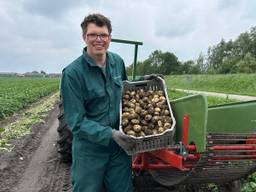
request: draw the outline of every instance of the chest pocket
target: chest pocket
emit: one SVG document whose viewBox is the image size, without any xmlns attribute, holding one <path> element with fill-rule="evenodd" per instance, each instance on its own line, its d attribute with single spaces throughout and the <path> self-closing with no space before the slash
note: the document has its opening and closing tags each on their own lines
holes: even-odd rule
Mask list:
<svg viewBox="0 0 256 192">
<path fill-rule="evenodd" d="M 91 89 L 93 90 L 89 90 L 87 96 L 88 100 L 94 99 L 97 98 L 105 97 L 106 93 L 103 89 Z"/>
<path fill-rule="evenodd" d="M 89 116 L 96 116 L 106 111 L 107 109 L 107 95 L 105 91 L 106 90 L 100 89 L 93 89 L 89 91 L 88 90 L 87 99 L 85 105 L 87 112 Z"/>
</svg>

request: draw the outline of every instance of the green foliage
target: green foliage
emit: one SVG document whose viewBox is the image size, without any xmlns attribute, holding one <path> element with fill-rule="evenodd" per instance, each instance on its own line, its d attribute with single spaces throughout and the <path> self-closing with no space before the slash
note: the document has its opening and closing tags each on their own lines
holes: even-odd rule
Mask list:
<svg viewBox="0 0 256 192">
<path fill-rule="evenodd" d="M 168 85 L 169 88 L 175 88 L 188 89 L 206 91 L 235 94 L 244 95 L 249 95 L 256 96 L 256 74 L 233 74 L 223 75 L 217 74 L 219 75 L 171 75 L 166 77 L 166 81 Z"/>
<path fill-rule="evenodd" d="M 213 106 L 225 104 L 236 102 L 236 100 L 231 99 L 227 98 L 223 98 L 217 97 L 207 96 L 207 100 L 209 108 L 211 106 Z M 193 95 L 190 93 L 183 92 L 181 91 L 177 91 L 172 89 L 168 89 L 168 95 L 170 100 L 173 100 L 183 97 L 190 95 Z"/>
<path fill-rule="evenodd" d="M 223 39 L 216 45 L 209 47 L 207 56 L 206 61 L 206 69 L 207 73 L 219 73 L 223 74 L 230 73 L 255 73 L 256 71 L 256 27 L 253 27 L 249 32 L 241 33 L 236 40 L 233 41 L 231 40 L 227 42 Z"/>
<path fill-rule="evenodd" d="M 173 53 L 167 52 L 163 52 L 159 50 L 155 50 L 154 52 L 150 54 L 149 58 L 142 62 L 138 62 L 137 65 L 136 69 L 137 73 L 135 74 L 140 75 L 151 74 L 156 73 L 165 75 L 172 74 L 177 74 L 181 73 L 181 68 L 180 70 L 181 65 L 177 58 Z M 132 75 L 133 66 L 132 65 L 128 67 L 127 68 L 127 73 L 128 75 Z"/>
<path fill-rule="evenodd" d="M 59 97 L 59 93 L 55 93 L 55 94 L 51 96 L 45 100 L 45 99 L 36 103 L 36 107 L 31 107 L 33 108 L 28 109 L 22 114 L 20 119 L 14 122 L 7 125 L 0 130 L 0 151 L 2 150 L 7 151 L 11 151 L 14 146 L 13 146 L 8 142 L 12 139 L 16 139 L 28 134 L 31 132 L 31 126 L 37 123 L 43 122 L 43 119 L 53 107 Z"/>
<path fill-rule="evenodd" d="M 249 176 L 248 176 L 247 180 L 245 180 L 243 181 L 243 185 L 241 191 L 242 192 L 255 192 L 256 190 L 256 172 L 254 173 Z"/>
<path fill-rule="evenodd" d="M 174 74 L 218 74 L 241 73 L 256 73 L 256 27 L 253 27 L 249 32 L 241 33 L 237 39 L 233 40 L 225 41 L 223 38 L 218 44 L 208 48 L 207 56 L 200 53 L 198 57 L 195 61 L 191 60 L 185 61 L 183 62 L 179 61 L 177 56 L 173 53 L 167 52 L 163 52 L 160 50 L 156 50 L 152 52 L 149 56 L 149 58 L 144 61 L 137 63 L 136 71 L 136 75 L 142 75 L 156 73 L 160 73 L 165 75 Z M 130 65 L 127 69 L 127 74 L 132 76 L 133 69 L 133 65 Z"/>
<path fill-rule="evenodd" d="M 0 119 L 10 115 L 19 110 L 38 100 L 40 98 L 50 94 L 51 93 L 58 90 L 59 84 L 59 79 L 55 78 L 27 78 L 21 77 L 23 78 L 15 77 L 0 77 Z"/>
</svg>

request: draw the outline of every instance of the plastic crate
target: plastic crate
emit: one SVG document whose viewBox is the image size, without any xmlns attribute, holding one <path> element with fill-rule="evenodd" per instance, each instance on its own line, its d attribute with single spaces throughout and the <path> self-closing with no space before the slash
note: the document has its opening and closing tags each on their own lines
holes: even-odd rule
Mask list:
<svg viewBox="0 0 256 192">
<path fill-rule="evenodd" d="M 169 147 L 173 145 L 174 145 L 174 138 L 176 121 L 173 115 L 166 89 L 166 87 L 165 83 L 163 79 L 159 77 L 159 80 L 149 80 L 132 82 L 126 81 L 123 82 L 123 92 L 128 91 L 126 90 L 132 91 L 139 90 L 137 89 L 142 89 L 146 91 L 150 90 L 154 91 L 158 90 L 162 90 L 166 99 L 168 106 L 171 118 L 172 118 L 172 124 L 171 128 L 167 129 L 163 133 L 154 135 L 149 135 L 141 137 L 138 137 L 130 136 L 133 140 L 135 144 L 134 148 L 130 150 L 126 150 L 127 155 L 134 155 L 134 154 L 143 152 L 152 151 Z M 121 100 L 120 109 L 120 131 L 124 133 L 121 122 L 122 120 L 122 102 Z"/>
</svg>

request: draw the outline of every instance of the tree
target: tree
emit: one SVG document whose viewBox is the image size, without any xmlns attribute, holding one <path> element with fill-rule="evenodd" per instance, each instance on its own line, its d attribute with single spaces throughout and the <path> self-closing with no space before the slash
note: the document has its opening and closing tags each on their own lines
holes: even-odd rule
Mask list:
<svg viewBox="0 0 256 192">
<path fill-rule="evenodd" d="M 41 70 L 40 73 L 44 75 L 48 75 L 47 74 L 45 71 Z"/>
<path fill-rule="evenodd" d="M 256 71 L 256 58 L 252 56 L 252 54 L 251 53 L 247 53 L 244 58 L 239 61 L 236 65 L 235 68 L 236 66 L 236 72 L 243 73 L 255 73 Z"/>
</svg>

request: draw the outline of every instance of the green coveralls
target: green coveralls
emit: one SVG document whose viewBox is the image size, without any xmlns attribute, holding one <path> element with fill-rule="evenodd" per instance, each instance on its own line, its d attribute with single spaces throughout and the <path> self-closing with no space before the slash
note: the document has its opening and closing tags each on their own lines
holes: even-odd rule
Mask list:
<svg viewBox="0 0 256 192">
<path fill-rule="evenodd" d="M 98 67 L 87 53 L 85 48 L 82 55 L 74 61 L 63 70 L 61 85 L 61 92 L 64 109 L 65 118 L 73 134 L 72 153 L 73 157 L 72 168 L 72 183 L 74 192 L 101 192 L 103 183 L 108 192 L 132 192 L 132 178 L 131 159 L 116 143 L 112 138 L 112 128 L 119 129 L 119 110 L 122 91 L 122 80 L 127 80 L 124 63 L 120 56 L 111 52 L 107 52 L 106 66 L 105 71 Z"/>
</svg>

